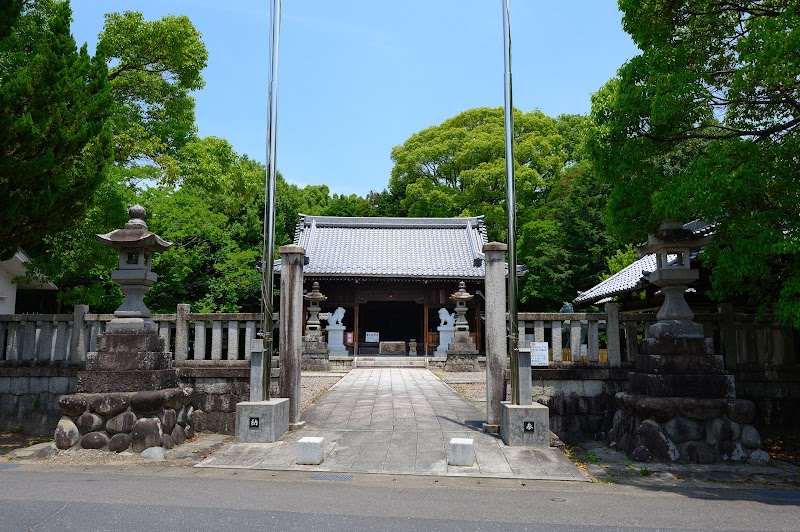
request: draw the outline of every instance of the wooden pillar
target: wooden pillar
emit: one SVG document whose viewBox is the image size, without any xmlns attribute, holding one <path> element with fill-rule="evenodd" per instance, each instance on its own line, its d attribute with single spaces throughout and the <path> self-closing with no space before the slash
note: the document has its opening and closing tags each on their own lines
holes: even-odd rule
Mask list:
<svg viewBox="0 0 800 532">
<path fill-rule="evenodd" d="M 427 301 L 427 297 L 424 303 L 423 318 L 424 325 L 423 328 L 423 356 L 428 356 L 428 334 L 429 314 L 429 310 Z"/>
<path fill-rule="evenodd" d="M 358 292 L 356 288 L 354 304 L 354 331 L 353 352 L 353 356 L 356 356 L 358 354 L 359 342 L 359 311 Z"/>
</svg>

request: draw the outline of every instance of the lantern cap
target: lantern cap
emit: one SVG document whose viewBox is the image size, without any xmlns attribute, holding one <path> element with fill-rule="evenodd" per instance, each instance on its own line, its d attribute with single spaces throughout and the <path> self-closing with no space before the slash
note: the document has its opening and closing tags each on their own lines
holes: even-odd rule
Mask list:
<svg viewBox="0 0 800 532">
<path fill-rule="evenodd" d="M 144 220 L 146 213 L 145 209 L 141 205 L 137 204 L 128 209 L 129 216 L 131 217 L 124 227 L 105 234 L 95 234 L 96 238 L 101 244 L 114 249 L 142 249 L 146 251 L 156 252 L 165 251 L 171 247 L 172 243 L 166 241 L 154 233 L 150 232 L 147 225 Z"/>
</svg>

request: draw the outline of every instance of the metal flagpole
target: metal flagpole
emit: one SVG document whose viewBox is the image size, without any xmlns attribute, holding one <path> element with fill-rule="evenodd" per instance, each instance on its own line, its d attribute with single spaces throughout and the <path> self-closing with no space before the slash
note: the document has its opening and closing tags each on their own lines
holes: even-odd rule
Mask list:
<svg viewBox="0 0 800 532">
<path fill-rule="evenodd" d="M 262 401 L 270 401 L 271 368 L 272 364 L 274 311 L 273 304 L 274 280 L 275 211 L 277 132 L 278 74 L 279 40 L 281 4 L 280 0 L 272 0 L 270 15 L 270 63 L 267 118 L 267 163 L 265 189 L 263 254 L 262 271 L 262 330 L 263 338 Z"/>
<path fill-rule="evenodd" d="M 505 92 L 504 103 L 507 188 L 506 200 L 508 224 L 507 231 L 508 253 L 508 318 L 510 322 L 508 329 L 508 351 L 510 358 L 511 382 L 511 404 L 516 405 L 521 405 L 519 377 L 520 373 L 519 362 L 517 310 L 518 282 L 516 268 L 517 263 L 515 242 L 516 238 L 516 211 L 514 165 L 513 138 L 514 133 L 512 91 L 510 18 L 509 0 L 503 0 L 504 67 L 504 84 Z"/>
</svg>

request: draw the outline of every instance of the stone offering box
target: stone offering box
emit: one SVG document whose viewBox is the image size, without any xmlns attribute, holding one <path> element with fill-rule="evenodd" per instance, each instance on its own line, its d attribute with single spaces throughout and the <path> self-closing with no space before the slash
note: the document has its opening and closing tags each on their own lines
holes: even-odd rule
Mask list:
<svg viewBox="0 0 800 532">
<path fill-rule="evenodd" d="M 55 442 L 59 449 L 79 448 L 108 450 L 118 452 L 129 450 L 138 454 L 150 447 L 162 447 L 169 449 L 195 436 L 191 421 L 193 409 L 191 405 L 192 388 L 172 388 L 161 390 L 149 390 L 132 392 L 98 393 L 82 393 L 60 396 L 59 405 L 65 414 L 59 422 L 55 432 Z"/>
</svg>

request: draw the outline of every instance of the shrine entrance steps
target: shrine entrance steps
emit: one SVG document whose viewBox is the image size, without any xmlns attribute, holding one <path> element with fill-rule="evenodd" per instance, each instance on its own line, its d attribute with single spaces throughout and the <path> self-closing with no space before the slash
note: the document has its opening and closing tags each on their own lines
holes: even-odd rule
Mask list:
<svg viewBox="0 0 800 532">
<path fill-rule="evenodd" d="M 354 368 L 381 367 L 389 368 L 394 367 L 398 368 L 405 367 L 424 368 L 428 367 L 428 361 L 427 357 L 395 356 L 358 356 L 354 358 L 353 365 Z"/>
</svg>

